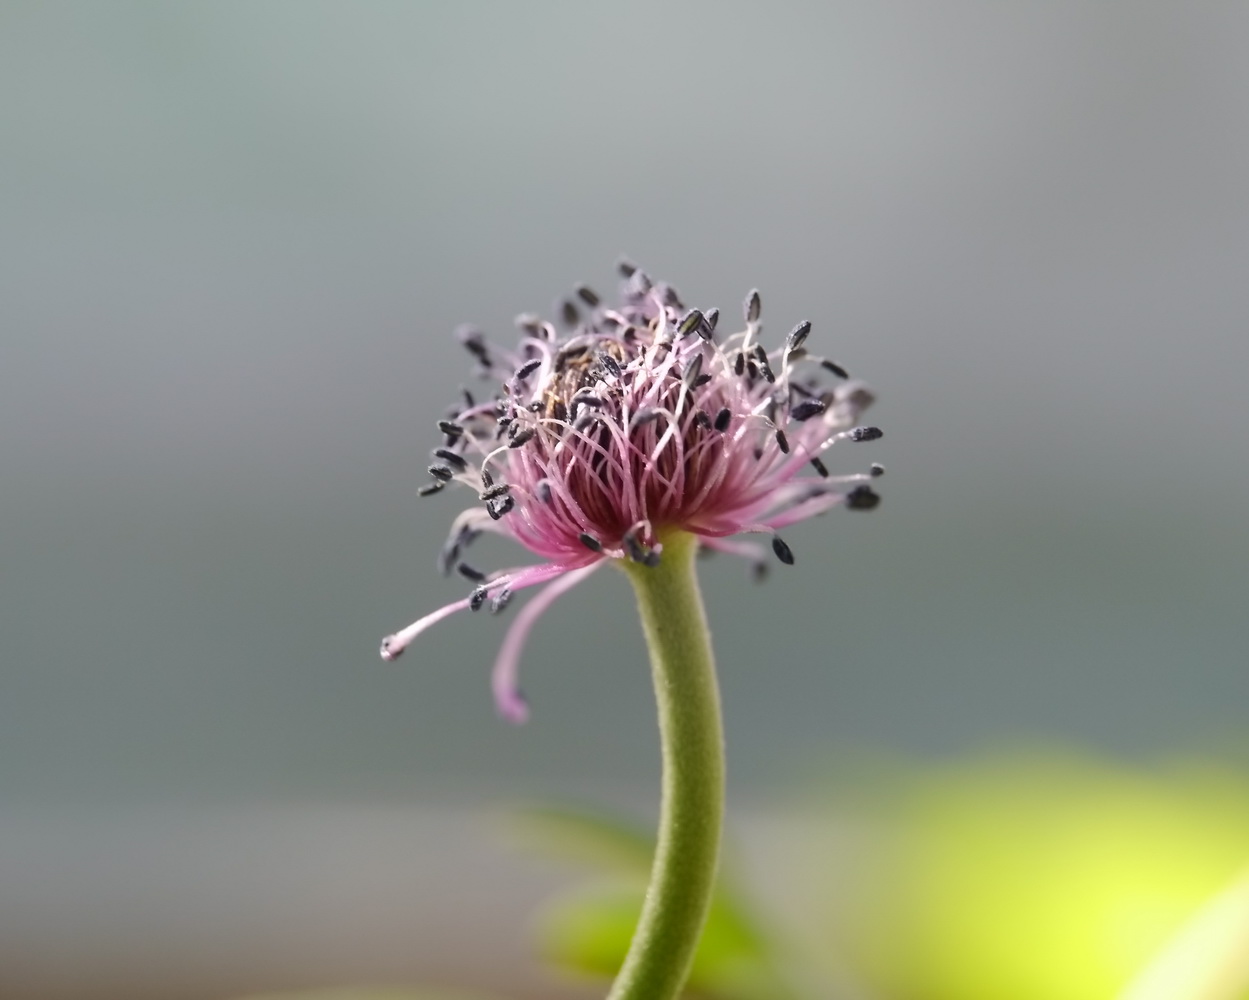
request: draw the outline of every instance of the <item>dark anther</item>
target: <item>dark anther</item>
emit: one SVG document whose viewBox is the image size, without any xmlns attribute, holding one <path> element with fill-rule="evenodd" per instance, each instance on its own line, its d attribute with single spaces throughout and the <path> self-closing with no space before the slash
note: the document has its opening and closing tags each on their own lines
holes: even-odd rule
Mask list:
<svg viewBox="0 0 1249 1000">
<path fill-rule="evenodd" d="M 577 294 L 586 304 L 592 308 L 597 307 L 600 303 L 600 298 L 591 288 L 583 284 L 577 286 L 575 290 Z"/>
<path fill-rule="evenodd" d="M 759 377 L 759 369 L 756 363 L 753 359 L 747 359 L 745 363 L 749 380 L 754 381 Z"/>
<path fill-rule="evenodd" d="M 434 494 L 445 488 L 447 482 L 437 480 L 422 486 L 417 490 L 417 495 L 423 497 Z"/>
<path fill-rule="evenodd" d="M 569 300 L 566 300 L 561 303 L 560 310 L 561 319 L 566 326 L 575 327 L 579 321 L 579 313 L 574 303 Z"/>
<path fill-rule="evenodd" d="M 759 362 L 758 369 L 767 382 L 771 383 L 775 382 L 775 376 L 768 363 L 766 360 Z"/>
<path fill-rule="evenodd" d="M 644 565 L 650 568 L 654 568 L 661 564 L 661 553 L 651 548 L 645 555 L 642 561 Z"/>
<path fill-rule="evenodd" d="M 662 411 L 654 408 L 643 408 L 634 413 L 630 422 L 630 428 L 633 429 L 643 426 L 655 420 L 660 416 Z"/>
<path fill-rule="evenodd" d="M 491 501 L 504 496 L 508 495 L 511 488 L 508 483 L 501 483 L 489 486 L 479 493 L 479 499 L 483 501 Z"/>
<path fill-rule="evenodd" d="M 786 345 L 787 351 L 791 353 L 799 349 L 808 337 L 811 329 L 811 321 L 805 320 L 798 323 L 789 334 L 787 338 Z"/>
<path fill-rule="evenodd" d="M 710 373 L 700 373 L 694 381 L 691 387 L 696 389 L 710 382 L 713 377 Z"/>
<path fill-rule="evenodd" d="M 489 366 L 490 362 L 489 352 L 482 331 L 470 325 L 464 325 L 456 330 L 455 335 L 464 348 L 484 365 Z"/>
<path fill-rule="evenodd" d="M 695 385 L 701 373 L 703 358 L 701 354 L 697 354 L 684 372 L 683 379 L 687 386 L 692 387 Z"/>
<path fill-rule="evenodd" d="M 536 491 L 539 501 L 545 504 L 550 504 L 552 496 L 552 489 L 550 481 L 544 478 L 538 481 L 536 485 Z"/>
<path fill-rule="evenodd" d="M 772 549 L 779 560 L 786 565 L 794 565 L 794 557 L 792 551 L 786 543 L 778 536 L 773 536 L 772 541 Z"/>
<path fill-rule="evenodd" d="M 767 363 L 768 357 L 766 349 L 760 344 L 757 344 L 753 347 L 752 352 L 753 356 L 761 363 Z"/>
<path fill-rule="evenodd" d="M 803 422 L 822 413 L 826 410 L 826 405 L 821 399 L 806 399 L 791 408 L 790 417 L 793 421 Z"/>
<path fill-rule="evenodd" d="M 608 373 L 617 378 L 622 377 L 622 370 L 615 358 L 605 352 L 601 352 L 598 356 L 598 359 Z"/>
<path fill-rule="evenodd" d="M 633 261 L 626 257 L 622 257 L 618 259 L 616 266 L 618 271 L 622 277 L 627 278 L 631 277 L 639 268 Z"/>
<path fill-rule="evenodd" d="M 851 440 L 857 442 L 874 441 L 883 437 L 883 432 L 879 427 L 871 426 L 861 426 L 852 429 L 849 434 Z"/>
<path fill-rule="evenodd" d="M 787 438 L 782 429 L 777 428 L 775 434 L 777 444 L 782 453 L 789 454 L 790 448 Z"/>
<path fill-rule="evenodd" d="M 829 360 L 825 359 L 821 361 L 821 366 L 838 377 L 846 380 L 850 377 L 847 371 L 839 365 Z"/>
<path fill-rule="evenodd" d="M 752 324 L 758 321 L 761 311 L 761 300 L 758 290 L 752 290 L 745 299 L 744 306 L 745 319 L 748 324 Z"/>
<path fill-rule="evenodd" d="M 539 358 L 535 358 L 522 365 L 515 373 L 514 379 L 518 384 L 522 382 L 537 370 L 541 365 L 543 361 Z"/>
<path fill-rule="evenodd" d="M 526 333 L 536 338 L 543 338 L 543 332 L 542 321 L 537 315 L 530 313 L 524 313 L 515 317 L 514 321 L 515 325 Z"/>
<path fill-rule="evenodd" d="M 634 562 L 645 563 L 648 555 L 646 548 L 639 542 L 633 529 L 623 535 L 623 544 L 629 556 Z"/>
<path fill-rule="evenodd" d="M 514 592 L 508 587 L 504 586 L 498 592 L 491 601 L 491 610 L 492 614 L 497 614 L 503 611 L 511 601 Z"/>
<path fill-rule="evenodd" d="M 515 502 L 511 496 L 507 495 L 498 500 L 491 500 L 486 503 L 486 508 L 488 513 L 493 520 L 498 520 L 508 513 L 514 508 Z"/>
<path fill-rule="evenodd" d="M 428 473 L 436 479 L 445 482 L 450 480 L 453 475 L 452 469 L 445 465 L 435 464 L 428 467 Z"/>
<path fill-rule="evenodd" d="M 462 576 L 471 581 L 476 583 L 480 583 L 486 581 L 486 574 L 466 563 L 460 562 L 455 568 Z"/>
<path fill-rule="evenodd" d="M 465 429 L 458 423 L 448 420 L 439 420 L 437 424 L 440 431 L 449 437 L 455 438 L 461 436 Z"/>
<path fill-rule="evenodd" d="M 885 469 L 883 465 L 875 463 L 870 466 L 869 474 L 874 478 L 882 477 L 885 472 Z"/>
<path fill-rule="evenodd" d="M 713 424 L 715 431 L 723 432 L 727 430 L 730 424 L 732 416 L 731 410 L 727 407 L 721 409 L 717 414 L 714 420 Z"/>
<path fill-rule="evenodd" d="M 487 594 L 487 589 L 483 586 L 478 586 L 471 592 L 469 600 L 469 610 L 475 612 L 480 610 L 485 601 Z"/>
<path fill-rule="evenodd" d="M 678 336 L 684 337 L 694 333 L 704 323 L 704 315 L 700 310 L 693 308 L 688 311 L 678 324 L 677 329 Z"/>
<path fill-rule="evenodd" d="M 535 434 L 534 428 L 525 428 L 514 435 L 509 442 L 509 448 L 517 449 L 521 447 L 531 440 Z"/>
<path fill-rule="evenodd" d="M 811 464 L 822 478 L 827 478 L 830 472 L 819 457 L 813 457 L 811 460 Z"/>
<path fill-rule="evenodd" d="M 763 561 L 759 561 L 752 564 L 752 578 L 755 583 L 761 583 L 765 581 L 769 573 L 769 564 Z"/>
<path fill-rule="evenodd" d="M 465 403 L 466 410 L 475 407 L 475 400 L 471 392 L 466 388 L 461 388 L 462 397 Z"/>
<path fill-rule="evenodd" d="M 741 376 L 745 369 L 746 360 L 744 352 L 738 352 L 734 362 L 734 371 L 737 376 Z"/>
<path fill-rule="evenodd" d="M 694 421 L 701 428 L 710 430 L 712 425 L 710 416 L 704 410 L 700 409 L 695 412 Z"/>
<path fill-rule="evenodd" d="M 633 273 L 630 277 L 635 293 L 641 297 L 649 293 L 653 287 L 653 283 L 648 275 L 640 269 L 635 269 Z"/>
<path fill-rule="evenodd" d="M 483 467 L 480 473 L 483 487 L 487 489 L 493 485 L 493 477 L 488 470 Z"/>
<path fill-rule="evenodd" d="M 461 472 L 467 470 L 468 464 L 462 456 L 445 448 L 440 448 L 434 451 L 435 456 L 442 459 L 449 465 Z"/>
<path fill-rule="evenodd" d="M 880 502 L 880 497 L 868 485 L 860 485 L 848 492 L 845 497 L 845 504 L 848 509 L 855 510 L 870 510 L 876 507 Z"/>
<path fill-rule="evenodd" d="M 580 542 L 589 550 L 597 553 L 602 551 L 602 546 L 598 539 L 588 533 L 582 532 L 579 536 Z"/>
<path fill-rule="evenodd" d="M 561 421 L 566 420 L 568 415 L 566 404 L 561 400 L 556 400 L 552 407 L 552 415 L 556 420 Z"/>
<path fill-rule="evenodd" d="M 704 329 L 706 339 L 710 339 L 710 334 L 715 331 L 718 321 L 720 313 L 719 308 L 712 308 L 706 312 L 704 319 L 705 319 Z"/>
</svg>

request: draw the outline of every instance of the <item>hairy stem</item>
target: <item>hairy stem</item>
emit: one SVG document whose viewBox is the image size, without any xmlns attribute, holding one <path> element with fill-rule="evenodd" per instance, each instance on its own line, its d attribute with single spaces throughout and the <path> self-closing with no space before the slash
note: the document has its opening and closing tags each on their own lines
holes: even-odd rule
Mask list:
<svg viewBox="0 0 1249 1000">
<path fill-rule="evenodd" d="M 724 753 L 719 698 L 710 639 L 695 570 L 696 538 L 681 532 L 666 538 L 661 564 L 653 568 L 631 563 L 624 564 L 635 590 L 650 655 L 658 708 L 663 768 L 660 827 L 649 887 L 631 946 L 608 1000 L 670 1000 L 678 995 L 688 975 L 714 889 L 723 814 L 724 790 Z"/>
</svg>

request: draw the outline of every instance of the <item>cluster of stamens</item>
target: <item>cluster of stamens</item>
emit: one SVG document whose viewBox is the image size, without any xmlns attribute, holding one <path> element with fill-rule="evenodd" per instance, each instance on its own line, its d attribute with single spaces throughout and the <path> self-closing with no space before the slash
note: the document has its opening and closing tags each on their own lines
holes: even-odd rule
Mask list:
<svg viewBox="0 0 1249 1000">
<path fill-rule="evenodd" d="M 503 610 L 515 590 L 615 558 L 656 566 L 667 531 L 693 532 L 709 548 L 747 555 L 762 565 L 758 547 L 728 539 L 741 532 L 770 534 L 774 554 L 786 565 L 795 560 L 778 530 L 840 504 L 852 510 L 873 509 L 880 500 L 868 482 L 884 472 L 877 464 L 864 473 L 833 477 L 820 456 L 837 441 L 875 441 L 883 432 L 856 422 L 873 397 L 838 364 L 807 350 L 810 322 L 796 324 L 780 346 L 770 351 L 760 342 L 760 294 L 753 290 L 744 302 L 744 330 L 720 338 L 718 309 L 686 308 L 673 287 L 653 281 L 631 263 L 622 262 L 621 304 L 610 307 L 584 285 L 560 308 L 563 331 L 533 315 L 518 316 L 521 339 L 516 351 L 499 350 L 474 328 L 461 328 L 457 337 L 477 362 L 478 374 L 497 382 L 497 392 L 479 401 L 469 389 L 438 425 L 444 441 L 434 452 L 424 496 L 457 482 L 474 490 L 480 504 L 459 515 L 438 561 L 443 573 L 459 572 L 475 584 L 466 607 Z M 484 530 L 510 535 L 548 564 L 485 575 L 460 560 L 466 546 Z M 406 630 L 383 643 L 383 657 L 396 656 L 415 633 Z"/>
</svg>

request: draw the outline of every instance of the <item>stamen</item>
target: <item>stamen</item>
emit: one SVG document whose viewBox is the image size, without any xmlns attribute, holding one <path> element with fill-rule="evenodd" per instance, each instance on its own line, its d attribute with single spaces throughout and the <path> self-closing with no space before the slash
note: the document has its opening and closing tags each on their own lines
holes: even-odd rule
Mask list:
<svg viewBox="0 0 1249 1000">
<path fill-rule="evenodd" d="M 783 564 L 793 566 L 795 561 L 792 551 L 788 545 L 781 539 L 779 535 L 774 535 L 772 539 L 772 548 L 776 556 Z"/>
<path fill-rule="evenodd" d="M 614 357 L 605 352 L 598 353 L 598 360 L 608 372 L 609 374 L 618 379 L 622 377 L 623 372 L 619 364 Z"/>
<path fill-rule="evenodd" d="M 588 533 L 582 532 L 579 536 L 580 542 L 589 550 L 597 553 L 602 552 L 602 545 L 600 541 Z"/>
<path fill-rule="evenodd" d="M 440 431 L 449 437 L 453 438 L 457 438 L 463 435 L 465 429 L 459 424 L 449 420 L 440 420 L 436 423 Z"/>
<path fill-rule="evenodd" d="M 536 358 L 527 362 L 517 369 L 514 376 L 514 380 L 517 385 L 520 385 L 542 365 L 542 358 Z"/>
<path fill-rule="evenodd" d="M 696 411 L 694 419 L 696 424 L 703 429 L 711 429 L 712 426 L 711 419 L 705 410 L 700 409 Z"/>
<path fill-rule="evenodd" d="M 870 466 L 869 473 L 874 479 L 884 475 L 885 471 L 885 467 L 878 463 L 874 463 Z"/>
<path fill-rule="evenodd" d="M 883 437 L 883 432 L 879 427 L 871 426 L 861 426 L 852 429 L 849 433 L 850 440 L 857 442 L 874 441 Z"/>
<path fill-rule="evenodd" d="M 451 466 L 457 471 L 462 472 L 467 470 L 468 464 L 466 460 L 460 455 L 445 448 L 441 448 L 434 451 L 435 457 L 442 458 L 447 464 Z"/>
<path fill-rule="evenodd" d="M 472 582 L 479 583 L 485 582 L 487 578 L 486 574 L 466 563 L 460 562 L 456 567 L 457 572 L 464 577 Z"/>
<path fill-rule="evenodd" d="M 811 460 L 811 464 L 822 478 L 829 478 L 829 471 L 819 457 L 813 457 Z"/>
<path fill-rule="evenodd" d="M 744 373 L 746 363 L 745 352 L 739 351 L 736 355 L 734 363 L 734 374 L 740 376 Z"/>
<path fill-rule="evenodd" d="M 471 592 L 469 600 L 469 610 L 473 612 L 479 611 L 485 601 L 488 591 L 485 586 L 478 586 Z"/>
<path fill-rule="evenodd" d="M 704 333 L 704 339 L 710 340 L 711 336 L 714 332 L 718 323 L 720 312 L 719 308 L 711 308 L 706 312 L 704 317 L 705 321 L 703 328 L 700 332 Z"/>
<path fill-rule="evenodd" d="M 515 505 L 515 499 L 509 495 L 502 498 L 502 501 L 492 501 L 487 504 L 487 510 L 493 520 L 498 520 L 513 510 Z"/>
<path fill-rule="evenodd" d="M 453 478 L 453 471 L 449 466 L 440 464 L 434 464 L 427 467 L 427 472 L 436 479 L 445 482 Z"/>
<path fill-rule="evenodd" d="M 446 485 L 446 481 L 438 480 L 421 486 L 417 491 L 417 495 L 423 497 L 432 495 L 444 489 Z"/>
<path fill-rule="evenodd" d="M 635 562 L 642 563 L 646 562 L 648 553 L 646 549 L 640 542 L 637 537 L 637 529 L 633 528 L 626 532 L 622 539 L 623 546 L 631 559 Z"/>
<path fill-rule="evenodd" d="M 656 408 L 644 408 L 637 411 L 630 420 L 630 429 L 636 429 L 649 423 L 655 420 L 662 415 L 663 411 Z"/>
<path fill-rule="evenodd" d="M 492 614 L 498 614 L 506 608 L 512 599 L 513 591 L 508 587 L 504 586 L 493 598 L 491 604 L 491 610 Z"/>
<path fill-rule="evenodd" d="M 796 325 L 787 337 L 786 346 L 787 353 L 792 354 L 800 349 L 810 333 L 812 325 L 810 321 L 804 320 Z"/>
<path fill-rule="evenodd" d="M 775 437 L 778 447 L 784 455 L 790 453 L 790 448 L 787 437 L 782 429 L 778 427 L 775 432 Z"/>
<path fill-rule="evenodd" d="M 565 325 L 569 327 L 574 327 L 579 323 L 580 315 L 574 303 L 568 300 L 561 302 L 561 318 Z"/>
<path fill-rule="evenodd" d="M 543 478 L 536 483 L 535 490 L 536 494 L 540 502 L 544 504 L 550 504 L 552 497 L 552 488 L 550 480 Z"/>
<path fill-rule="evenodd" d="M 799 403 L 790 410 L 790 419 L 799 422 L 803 422 L 823 413 L 827 408 L 826 404 L 820 399 L 808 399 Z"/>
<path fill-rule="evenodd" d="M 704 321 L 704 316 L 702 312 L 696 308 L 692 308 L 686 313 L 677 326 L 677 335 L 680 337 L 686 337 L 698 330 Z"/>
<path fill-rule="evenodd" d="M 596 308 L 600 303 L 600 297 L 588 286 L 583 284 L 577 286 L 575 290 L 577 294 L 586 304 L 592 308 Z"/>
<path fill-rule="evenodd" d="M 625 278 L 630 278 L 638 269 L 638 265 L 628 258 L 623 256 L 618 259 L 616 266 L 620 275 Z"/>
<path fill-rule="evenodd" d="M 847 508 L 853 510 L 870 510 L 879 505 L 881 497 L 873 491 L 870 486 L 862 485 L 856 487 L 847 493 L 844 501 Z"/>
<path fill-rule="evenodd" d="M 839 365 L 826 358 L 820 362 L 822 367 L 829 371 L 840 378 L 845 379 L 849 379 L 850 377 L 847 371 Z"/>
<path fill-rule="evenodd" d="M 479 499 L 483 501 L 491 501 L 508 494 L 511 488 L 510 484 L 506 483 L 500 483 L 496 485 L 488 485 L 487 488 L 479 493 Z M 487 475 L 483 472 L 483 483 L 487 479 Z"/>
<path fill-rule="evenodd" d="M 758 321 L 761 313 L 761 301 L 759 291 L 756 289 L 751 291 L 745 299 L 744 308 L 745 319 L 748 324 L 753 324 Z"/>
<path fill-rule="evenodd" d="M 527 443 L 534 437 L 536 432 L 534 428 L 526 428 L 513 435 L 509 443 L 509 448 L 515 449 L 520 448 Z"/>
</svg>

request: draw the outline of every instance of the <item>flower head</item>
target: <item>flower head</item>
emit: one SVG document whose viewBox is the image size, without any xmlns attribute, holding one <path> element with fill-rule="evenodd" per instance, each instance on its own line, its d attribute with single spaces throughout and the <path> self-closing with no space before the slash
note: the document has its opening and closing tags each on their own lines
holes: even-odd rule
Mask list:
<svg viewBox="0 0 1249 1000">
<path fill-rule="evenodd" d="M 479 374 L 498 383 L 495 395 L 480 401 L 468 391 L 438 426 L 445 438 L 428 470 L 433 480 L 419 491 L 428 496 L 455 482 L 471 488 L 480 503 L 458 515 L 438 561 L 445 575 L 457 571 L 476 584 L 469 596 L 433 612 L 382 641 L 381 656 L 393 660 L 423 629 L 462 609 L 502 611 L 517 590 L 545 583 L 547 588 L 523 609 L 504 640 L 494 671 L 494 692 L 502 715 L 522 721 L 527 710 L 516 686 L 517 665 L 528 630 L 553 601 L 611 559 L 657 565 L 668 532 L 687 531 L 708 548 L 745 556 L 765 569 L 764 549 L 730 537 L 748 532 L 769 535 L 778 560 L 793 565 L 794 557 L 779 530 L 838 505 L 865 511 L 880 501 L 868 483 L 884 470 L 832 478 L 820 457 L 836 442 L 875 440 L 883 432 L 857 423 L 873 396 L 834 362 L 806 350 L 811 323 L 801 322 L 771 351 L 760 342 L 760 294 L 753 290 L 744 302 L 744 330 L 719 339 L 717 310 L 686 309 L 673 287 L 652 281 L 632 264 L 622 261 L 621 305 L 608 307 L 587 287 L 577 289 L 581 306 L 565 301 L 560 315 L 566 334 L 531 314 L 517 317 L 522 336 L 517 351 L 497 350 L 475 328 L 461 328 L 458 338 L 478 363 Z M 461 560 L 468 545 L 485 530 L 509 536 L 547 562 L 486 574 Z"/>
</svg>

